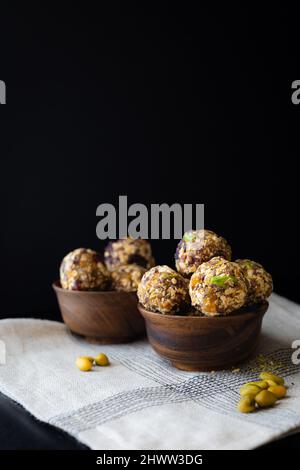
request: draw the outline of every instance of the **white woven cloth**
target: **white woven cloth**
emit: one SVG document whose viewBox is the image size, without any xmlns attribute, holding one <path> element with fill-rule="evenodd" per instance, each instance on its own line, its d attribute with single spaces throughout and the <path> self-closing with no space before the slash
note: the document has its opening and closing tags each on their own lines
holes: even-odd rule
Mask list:
<svg viewBox="0 0 300 470">
<path fill-rule="evenodd" d="M 6 344 L 6 364 L 0 365 L 0 391 L 22 405 L 38 419 L 52 424 L 66 431 L 93 449 L 102 450 L 119 449 L 178 449 L 182 450 L 203 449 L 251 449 L 300 429 L 300 366 L 292 362 L 292 354 L 298 358 L 291 344 L 296 340 L 300 340 L 300 306 L 273 293 L 270 302 L 270 308 L 264 319 L 263 330 L 258 353 L 262 353 L 275 364 L 289 386 L 287 398 L 278 402 L 275 407 L 246 415 L 237 412 L 238 390 L 243 382 L 257 378 L 253 362 L 246 364 L 238 372 L 225 371 L 213 373 L 192 373 L 179 371 L 171 367 L 168 362 L 156 355 L 145 340 L 125 345 L 97 346 L 89 344 L 71 335 L 62 323 L 29 319 L 6 319 L 0 321 L 0 339 Z M 104 368 L 98 367 L 92 372 L 82 373 L 75 368 L 75 358 L 80 355 L 92 355 L 101 351 L 107 353 L 111 361 L 111 366 Z"/>
</svg>

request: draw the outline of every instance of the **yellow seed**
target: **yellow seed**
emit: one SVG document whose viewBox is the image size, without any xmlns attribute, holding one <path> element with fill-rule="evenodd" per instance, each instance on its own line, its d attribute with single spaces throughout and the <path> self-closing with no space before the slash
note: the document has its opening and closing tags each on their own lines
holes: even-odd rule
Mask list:
<svg viewBox="0 0 300 470">
<path fill-rule="evenodd" d="M 95 357 L 95 361 L 98 366 L 105 366 L 109 365 L 109 360 L 107 356 L 103 353 L 100 353 Z"/>
<path fill-rule="evenodd" d="M 92 368 L 92 362 L 86 357 L 78 357 L 76 360 L 76 365 L 80 371 L 90 371 Z"/>
<path fill-rule="evenodd" d="M 87 359 L 93 364 L 94 362 L 94 358 L 90 356 L 81 356 L 82 358 Z"/>
<path fill-rule="evenodd" d="M 238 411 L 242 412 L 243 413 L 247 413 L 251 412 L 255 410 L 255 401 L 253 395 L 244 395 L 240 400 L 237 406 Z"/>
<path fill-rule="evenodd" d="M 267 389 L 269 386 L 268 382 L 264 380 L 260 381 L 255 381 L 249 382 L 246 384 L 244 385 L 254 385 L 260 388 L 261 389 Z"/>
<path fill-rule="evenodd" d="M 281 385 L 276 385 L 268 388 L 269 391 L 274 394 L 277 398 L 278 399 L 284 398 L 286 395 L 287 391 L 285 386 Z"/>
<path fill-rule="evenodd" d="M 277 400 L 277 398 L 274 394 L 267 390 L 262 390 L 255 396 L 255 400 L 257 404 L 261 407 L 266 407 L 273 406 Z"/>
<path fill-rule="evenodd" d="M 266 380 L 266 381 L 268 384 L 268 388 L 272 386 L 277 386 L 278 384 L 272 380 Z"/>
<path fill-rule="evenodd" d="M 256 385 L 254 385 L 244 384 L 240 389 L 240 394 L 241 396 L 250 395 L 254 396 L 261 391 L 261 388 Z"/>
<path fill-rule="evenodd" d="M 269 372 L 263 372 L 260 374 L 260 378 L 263 380 L 271 380 L 277 384 L 278 385 L 283 385 L 284 383 L 284 379 L 276 375 Z"/>
</svg>

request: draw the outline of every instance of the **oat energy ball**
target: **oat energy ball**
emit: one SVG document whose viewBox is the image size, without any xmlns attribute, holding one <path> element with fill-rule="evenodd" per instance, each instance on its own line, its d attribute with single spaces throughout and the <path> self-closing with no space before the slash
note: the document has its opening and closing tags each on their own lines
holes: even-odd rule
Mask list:
<svg viewBox="0 0 300 470">
<path fill-rule="evenodd" d="M 139 283 L 141 282 L 142 277 L 145 273 L 147 269 L 135 264 L 130 264 L 128 265 L 121 265 L 116 268 L 111 272 L 112 284 L 112 288 L 118 291 L 133 292 L 137 291 Z"/>
<path fill-rule="evenodd" d="M 138 288 L 138 297 L 141 304 L 148 310 L 165 314 L 176 314 L 186 312 L 190 306 L 190 302 L 188 290 L 188 281 L 175 271 L 166 265 L 154 267 L 145 273 Z"/>
<path fill-rule="evenodd" d="M 182 275 L 189 276 L 195 272 L 199 265 L 210 260 L 212 257 L 220 256 L 228 260 L 231 260 L 231 248 L 225 239 L 211 231 L 207 230 L 192 230 L 185 233 L 183 238 L 179 243 L 176 250 L 175 257 L 176 268 Z"/>
<path fill-rule="evenodd" d="M 272 292 L 273 288 L 273 283 L 271 275 L 264 269 L 262 265 L 256 262 L 246 259 L 239 259 L 235 261 L 241 268 L 245 276 L 249 283 L 249 287 L 247 299 L 247 304 L 253 304 L 261 302 L 265 300 L 269 297 Z"/>
<path fill-rule="evenodd" d="M 111 270 L 120 265 L 129 264 L 137 264 L 147 269 L 151 268 L 155 263 L 152 254 L 151 247 L 148 241 L 141 239 L 135 239 L 128 237 L 129 238 L 120 239 L 116 241 L 112 241 L 108 243 L 105 250 L 104 255 L 105 262 L 108 269 Z"/>
<path fill-rule="evenodd" d="M 101 259 L 101 256 L 96 252 L 92 250 L 83 248 L 79 248 L 66 255 L 63 260 L 60 267 L 60 279 L 61 285 L 64 289 L 73 290 L 108 290 L 110 283 L 110 275 L 104 263 Z"/>
<path fill-rule="evenodd" d="M 248 290 L 248 284 L 242 270 L 238 264 L 233 262 L 228 261 L 221 257 L 215 257 L 209 261 L 200 265 L 196 271 L 192 276 L 190 280 L 189 290 L 193 306 L 208 316 L 225 315 L 230 313 L 242 307 L 245 303 Z"/>
</svg>

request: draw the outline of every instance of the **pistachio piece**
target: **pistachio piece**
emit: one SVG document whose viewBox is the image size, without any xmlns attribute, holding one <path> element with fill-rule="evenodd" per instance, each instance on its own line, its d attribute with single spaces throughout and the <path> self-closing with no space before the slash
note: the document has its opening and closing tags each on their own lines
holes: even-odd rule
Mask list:
<svg viewBox="0 0 300 470">
<path fill-rule="evenodd" d="M 214 276 L 210 278 L 209 283 L 216 286 L 224 288 L 225 287 L 227 282 L 231 280 L 234 284 L 236 282 L 236 278 L 234 276 L 226 275 L 220 275 L 218 276 Z"/>
<path fill-rule="evenodd" d="M 250 395 L 255 396 L 262 390 L 259 386 L 255 385 L 244 384 L 240 389 L 240 394 L 241 396 Z"/>
<path fill-rule="evenodd" d="M 94 358 L 90 356 L 80 356 L 83 358 L 88 359 L 93 365 L 94 361 Z"/>
<path fill-rule="evenodd" d="M 98 366 L 105 366 L 109 365 L 109 360 L 107 356 L 103 353 L 100 353 L 95 357 L 95 361 Z"/>
<path fill-rule="evenodd" d="M 257 404 L 261 407 L 269 407 L 274 405 L 277 400 L 277 398 L 273 393 L 268 390 L 262 390 L 255 396 L 255 400 Z"/>
<path fill-rule="evenodd" d="M 287 392 L 286 387 L 282 385 L 276 385 L 268 388 L 268 392 L 269 391 L 275 395 L 277 399 L 281 399 L 285 397 Z"/>
<path fill-rule="evenodd" d="M 266 380 L 267 384 L 268 382 L 268 387 L 273 386 L 277 386 L 278 384 L 272 380 Z"/>
<path fill-rule="evenodd" d="M 246 384 L 244 385 L 254 385 L 260 387 L 262 389 L 268 389 L 270 385 L 269 384 L 267 381 L 263 380 L 261 381 L 255 381 L 249 382 Z"/>
<path fill-rule="evenodd" d="M 244 395 L 240 400 L 237 406 L 238 411 L 245 413 L 253 412 L 255 409 L 255 401 L 253 396 L 251 395 Z"/>
<path fill-rule="evenodd" d="M 192 242 L 195 241 L 196 237 L 196 235 L 194 233 L 186 232 L 183 237 L 183 240 L 188 242 Z"/>
<path fill-rule="evenodd" d="M 284 383 L 284 379 L 272 373 L 268 372 L 263 372 L 260 374 L 260 378 L 263 380 L 267 380 L 266 381 L 270 380 L 274 382 L 279 385 L 283 385 Z"/>
<path fill-rule="evenodd" d="M 86 357 L 78 357 L 76 360 L 76 364 L 77 368 L 81 371 L 90 371 L 92 368 L 92 362 Z"/>
</svg>

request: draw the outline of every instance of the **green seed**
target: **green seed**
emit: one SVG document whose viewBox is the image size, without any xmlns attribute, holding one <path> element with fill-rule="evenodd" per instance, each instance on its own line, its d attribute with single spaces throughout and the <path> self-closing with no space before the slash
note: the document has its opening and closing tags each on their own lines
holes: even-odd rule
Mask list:
<svg viewBox="0 0 300 470">
<path fill-rule="evenodd" d="M 166 279 L 170 277 L 170 274 L 168 273 L 163 272 L 161 273 L 160 274 L 160 278 L 162 279 Z"/>
<path fill-rule="evenodd" d="M 284 379 L 276 375 L 269 372 L 263 372 L 260 374 L 260 378 L 263 380 L 269 381 L 270 380 L 274 382 L 278 385 L 283 385 L 284 383 Z"/>
<path fill-rule="evenodd" d="M 255 410 L 255 401 L 252 395 L 244 395 L 240 400 L 237 406 L 238 411 L 242 412 L 243 413 L 247 413 L 251 412 Z"/>
<path fill-rule="evenodd" d="M 213 285 L 215 285 L 219 287 L 226 287 L 226 283 L 231 280 L 234 284 L 236 282 L 236 278 L 233 276 L 225 275 L 221 275 L 219 276 L 214 276 L 210 278 L 209 283 Z"/>
<path fill-rule="evenodd" d="M 187 231 L 184 235 L 183 240 L 188 242 L 192 242 L 195 241 L 196 237 L 195 234 L 188 232 Z"/>
<path fill-rule="evenodd" d="M 269 407 L 274 405 L 277 400 L 277 398 L 274 394 L 267 390 L 262 390 L 255 396 L 255 400 L 257 404 L 261 407 Z"/>
</svg>

